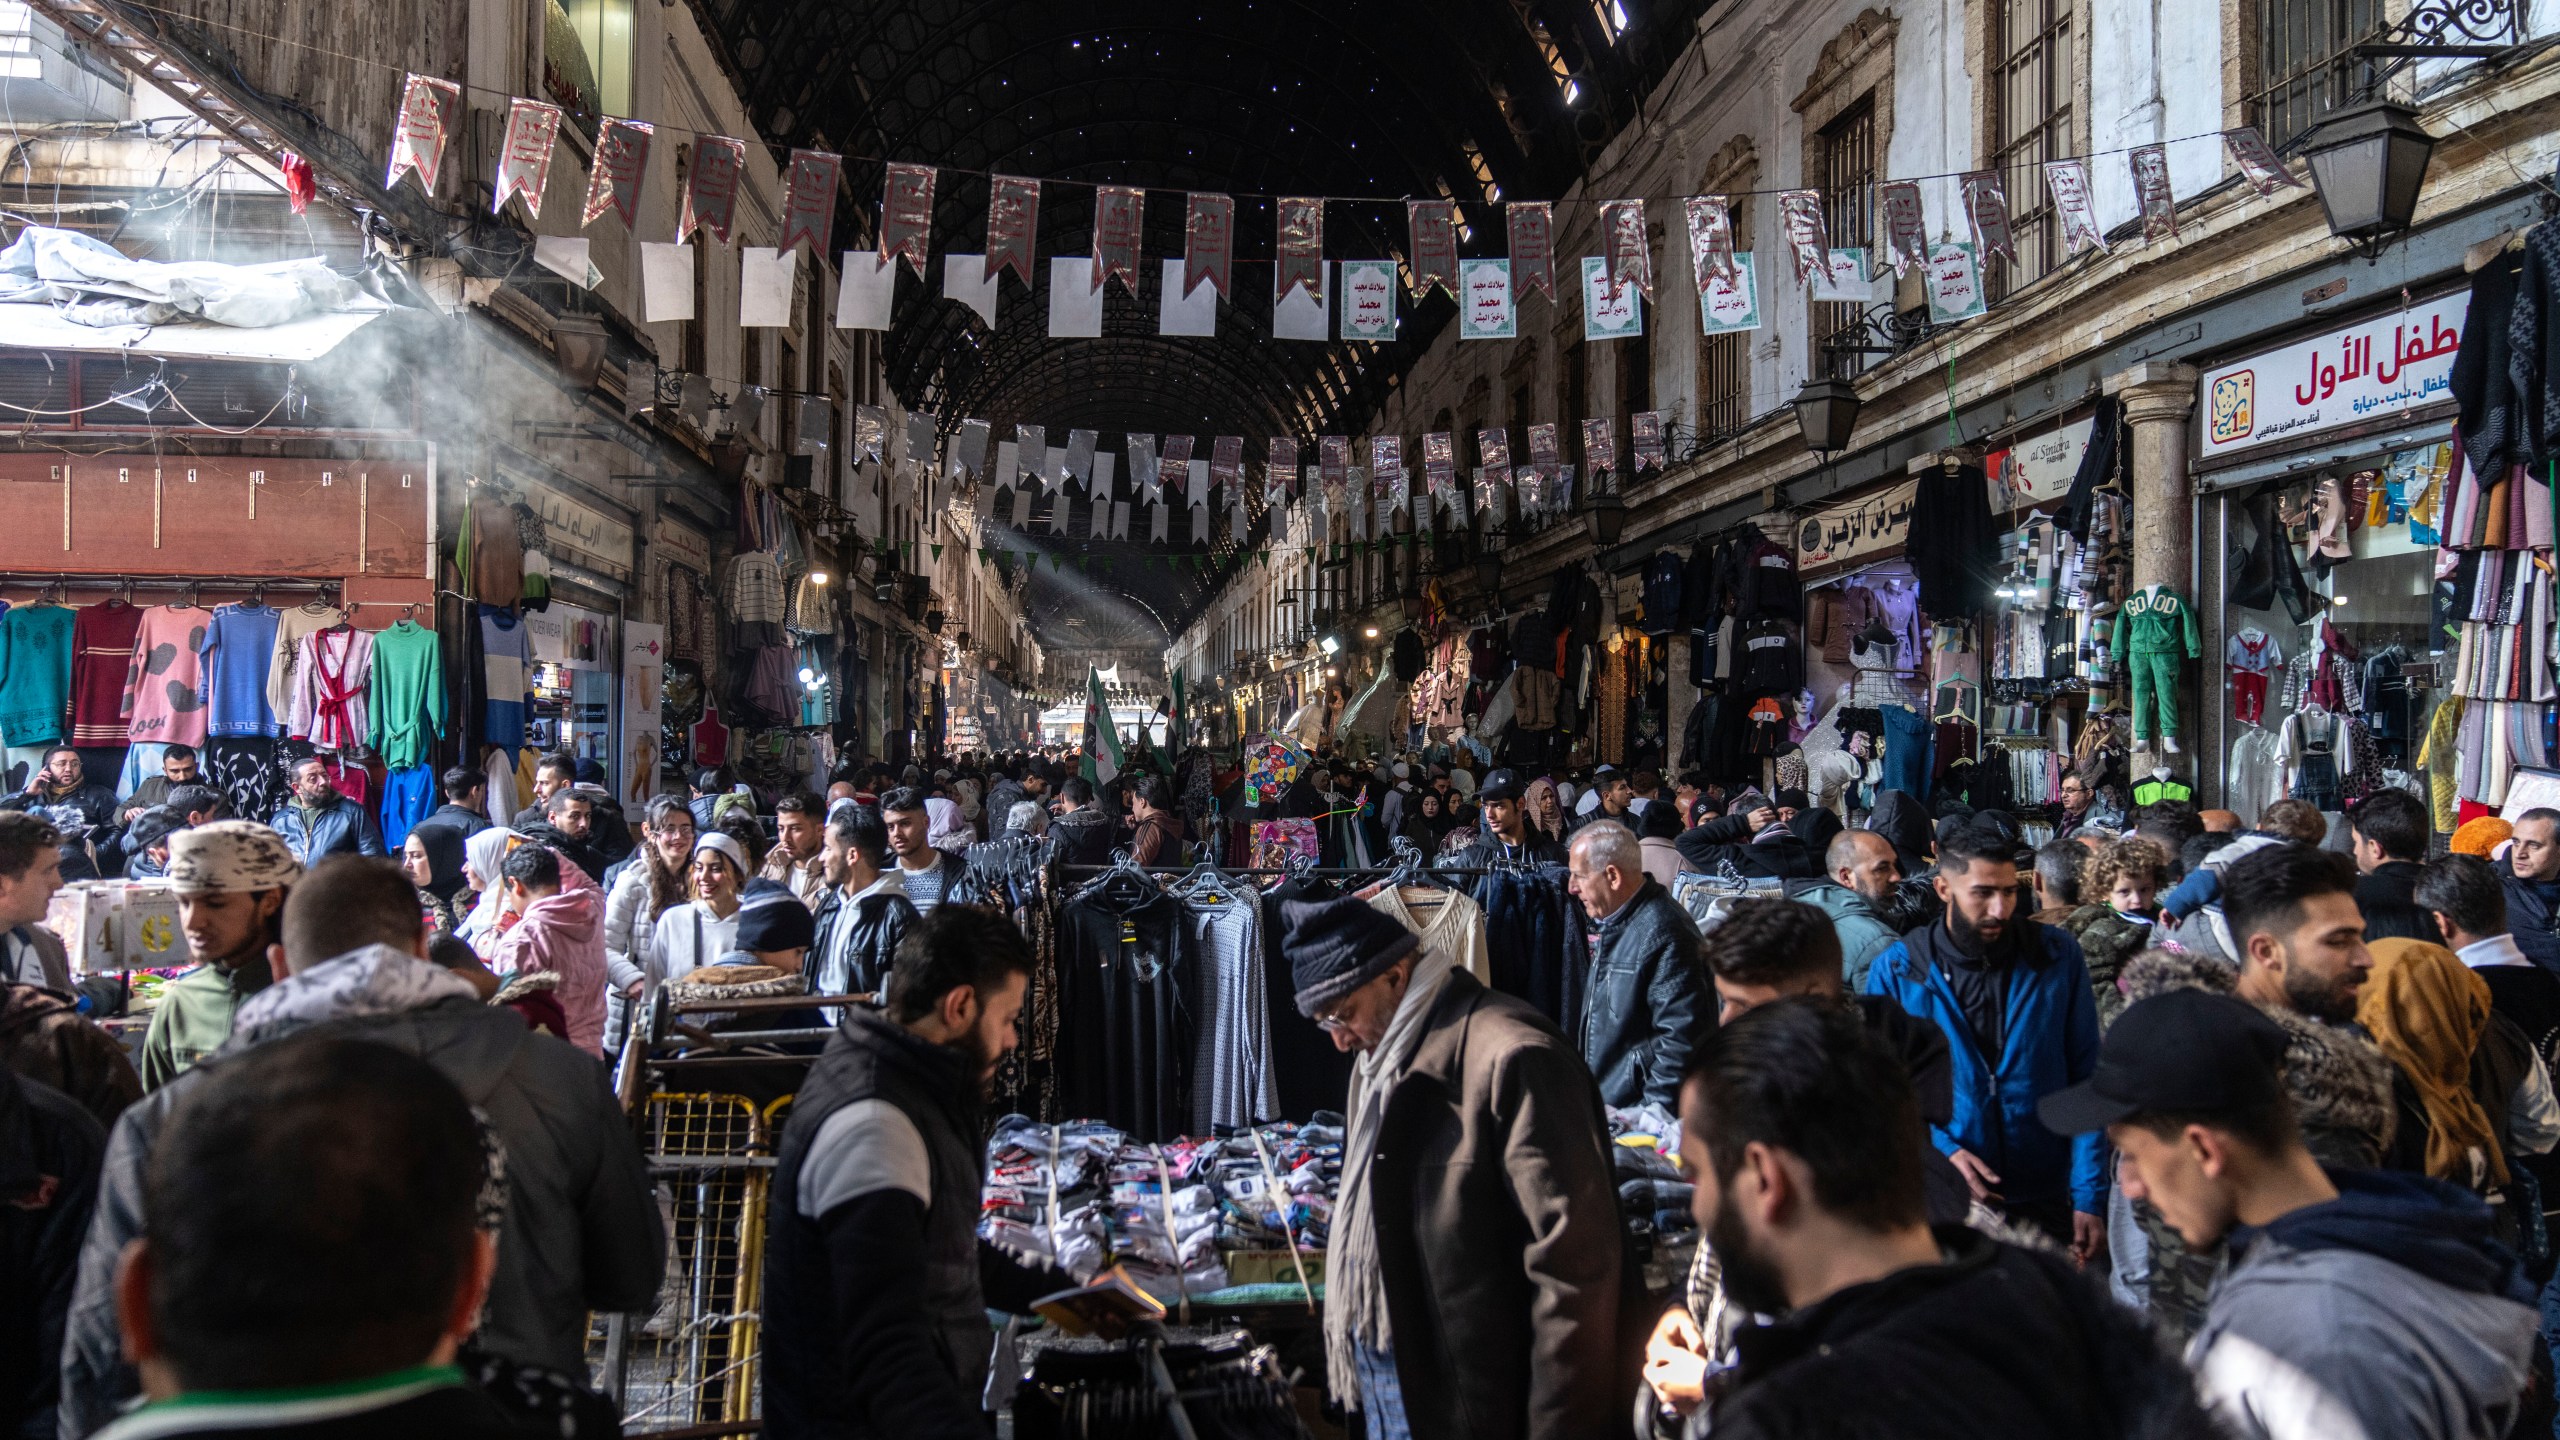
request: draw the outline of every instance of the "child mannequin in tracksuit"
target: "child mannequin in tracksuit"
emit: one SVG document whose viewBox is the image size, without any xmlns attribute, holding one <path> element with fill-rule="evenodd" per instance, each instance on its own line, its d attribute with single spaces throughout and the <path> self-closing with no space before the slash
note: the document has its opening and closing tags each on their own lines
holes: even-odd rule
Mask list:
<svg viewBox="0 0 2560 1440">
<path fill-rule="evenodd" d="M 2146 586 L 2127 597 L 2118 611 L 2111 650 L 2124 658 L 2130 684 L 2133 738 L 2137 747 L 2156 735 L 2167 753 L 2177 753 L 2178 706 L 2177 683 L 2181 662 L 2200 656 L 2202 643 L 2192 607 L 2175 591 L 2162 585 Z"/>
</svg>

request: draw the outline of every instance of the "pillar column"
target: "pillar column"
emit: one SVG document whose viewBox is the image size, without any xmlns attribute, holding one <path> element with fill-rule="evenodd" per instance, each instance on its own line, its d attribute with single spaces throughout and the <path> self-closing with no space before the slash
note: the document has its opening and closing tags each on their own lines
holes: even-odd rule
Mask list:
<svg viewBox="0 0 2560 1440">
<path fill-rule="evenodd" d="M 2122 402 L 2127 430 L 2132 584 L 2135 591 L 2156 584 L 2176 591 L 2204 616 L 2204 600 L 2192 593 L 2194 568 L 2193 496 L 2190 466 L 2190 420 L 2197 398 L 2198 372 L 2191 366 L 2169 362 L 2143 362 L 2108 378 L 2105 389 Z M 2219 772 L 2218 756 L 2211 764 L 2202 759 L 2204 738 L 2198 728 L 2197 667 L 2184 668 L 2178 696 L 2182 757 L 2171 757 L 2146 749 L 2133 754 L 2135 780 L 2164 760 L 2202 791 L 2202 778 Z M 2130 703 L 2130 675 L 2125 676 Z"/>
</svg>

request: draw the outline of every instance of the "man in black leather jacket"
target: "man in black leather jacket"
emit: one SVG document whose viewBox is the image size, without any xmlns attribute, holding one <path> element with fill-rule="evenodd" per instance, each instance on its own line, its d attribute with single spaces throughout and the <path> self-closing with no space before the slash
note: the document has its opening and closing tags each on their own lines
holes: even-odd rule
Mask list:
<svg viewBox="0 0 2560 1440">
<path fill-rule="evenodd" d="M 919 917 L 906 896 L 900 872 L 891 861 L 886 826 L 878 811 L 870 806 L 839 807 L 826 824 L 821 853 L 827 887 L 815 913 L 816 936 L 808 969 L 812 995 L 876 994 L 885 984 L 897 946 Z"/>
<path fill-rule="evenodd" d="M 1714 1027 L 1713 1005 L 1706 996 L 1697 926 L 1663 886 L 1644 872 L 1639 840 L 1620 823 L 1603 821 L 1585 825 L 1574 837 L 1569 856 L 1572 889 L 1594 922 L 1580 1047 L 1608 1105 L 1627 1108 L 1650 1101 L 1676 1111 L 1681 1080 L 1692 1048 Z"/>
</svg>

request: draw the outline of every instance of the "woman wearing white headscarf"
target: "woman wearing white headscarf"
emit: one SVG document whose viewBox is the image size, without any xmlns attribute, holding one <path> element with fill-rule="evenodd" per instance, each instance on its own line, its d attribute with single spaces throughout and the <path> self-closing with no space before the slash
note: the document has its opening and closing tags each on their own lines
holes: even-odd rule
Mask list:
<svg viewBox="0 0 2560 1440">
<path fill-rule="evenodd" d="M 465 841 L 464 879 L 478 894 L 477 902 L 454 934 L 476 952 L 485 955 L 493 949 L 499 936 L 503 896 L 501 869 L 505 856 L 525 839 L 517 831 L 495 825 L 468 836 Z"/>
<path fill-rule="evenodd" d="M 928 845 L 932 848 L 955 854 L 961 853 L 973 842 L 974 836 L 958 802 L 937 796 L 927 798 L 924 803 L 928 814 Z"/>
</svg>

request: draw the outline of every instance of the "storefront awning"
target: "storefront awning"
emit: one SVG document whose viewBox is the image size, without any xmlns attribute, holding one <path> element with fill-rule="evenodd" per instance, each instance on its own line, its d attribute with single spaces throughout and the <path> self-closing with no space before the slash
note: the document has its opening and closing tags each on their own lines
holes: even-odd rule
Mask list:
<svg viewBox="0 0 2560 1440">
<path fill-rule="evenodd" d="M 37 303 L 0 303 L 0 347 L 177 359 L 215 359 L 294 364 L 311 362 L 329 353 L 359 329 L 388 312 L 381 309 L 340 311 L 311 315 L 270 326 L 248 328 L 196 322 L 152 326 L 134 325 L 94 328 L 65 321 L 53 305 Z"/>
</svg>

